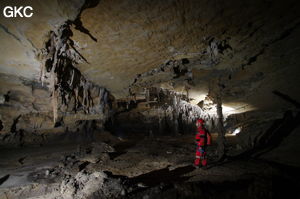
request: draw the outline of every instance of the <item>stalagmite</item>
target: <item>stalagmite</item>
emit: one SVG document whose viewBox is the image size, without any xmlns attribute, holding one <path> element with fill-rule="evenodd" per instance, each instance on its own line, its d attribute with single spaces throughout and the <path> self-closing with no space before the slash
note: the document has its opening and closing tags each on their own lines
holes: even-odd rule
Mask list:
<svg viewBox="0 0 300 199">
<path fill-rule="evenodd" d="M 201 198 L 244 199 L 300 198 L 300 91 L 299 86 L 300 62 L 300 0 L 294 0 L 223 0 L 23 0 L 0 0 L 0 44 L 0 199 L 97 199 L 159 199 Z M 24 15 L 31 13 L 31 18 Z"/>
<path fill-rule="evenodd" d="M 209 96 L 212 100 L 214 103 L 216 107 L 217 119 L 217 128 L 218 134 L 217 141 L 218 145 L 217 149 L 218 159 L 221 160 L 226 157 L 225 150 L 225 141 L 226 143 L 225 135 L 224 120 L 222 108 L 222 90 L 223 88 L 221 82 L 221 77 L 217 78 L 219 79 L 215 79 L 210 82 L 209 89 Z"/>
<path fill-rule="evenodd" d="M 58 98 L 57 92 L 55 86 L 56 79 L 53 70 L 50 72 L 52 73 L 51 80 L 52 97 L 52 101 L 53 117 L 53 123 L 55 124 L 57 119 L 58 113 L 58 102 L 57 98 Z"/>
<path fill-rule="evenodd" d="M 220 96 L 217 96 L 216 99 L 217 117 L 218 121 L 217 126 L 218 132 L 218 136 L 217 140 L 218 146 L 217 153 L 218 151 L 219 160 L 221 160 L 226 155 L 225 152 L 225 132 L 223 120 L 224 120 L 223 116 L 222 107 L 222 100 Z"/>
</svg>

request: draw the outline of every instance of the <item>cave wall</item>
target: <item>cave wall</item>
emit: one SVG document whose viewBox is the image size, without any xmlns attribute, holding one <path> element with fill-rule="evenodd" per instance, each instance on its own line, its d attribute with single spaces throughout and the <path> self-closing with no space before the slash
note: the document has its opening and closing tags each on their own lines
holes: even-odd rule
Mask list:
<svg viewBox="0 0 300 199">
<path fill-rule="evenodd" d="M 48 40 L 44 43 L 45 47 L 41 49 L 37 55 L 37 59 L 42 63 L 39 80 L 33 80 L 23 77 L 18 77 L 14 75 L 1 74 L 1 86 L 0 94 L 1 98 L 0 111 L 1 127 L 0 131 L 1 139 L 0 144 L 9 145 L 40 144 L 44 144 L 56 141 L 62 141 L 66 142 L 79 140 L 84 141 L 93 139 L 93 131 L 103 129 L 103 123 L 110 117 L 114 99 L 107 89 L 89 82 L 76 67 L 77 62 L 86 61 L 74 47 L 74 42 L 69 37 L 73 34 L 69 27 L 70 22 L 67 21 L 57 29 L 48 33 Z"/>
<path fill-rule="evenodd" d="M 78 45 L 71 39 L 72 33 L 69 25 L 73 25 L 79 31 L 85 31 L 80 21 L 80 15 L 83 10 L 97 5 L 98 1 L 87 1 L 75 0 L 67 2 L 45 1 L 41 2 L 31 1 L 25 1 L 34 8 L 34 15 L 26 23 L 24 18 L 7 19 L 1 16 L 1 43 L 5 48 L 0 48 L 3 52 L 1 56 L 1 104 L 0 111 L 1 125 L 0 132 L 1 138 L 0 145 L 43 144 L 60 141 L 92 140 L 94 130 L 102 129 L 104 123 L 111 113 L 113 97 L 108 90 L 87 80 L 76 67 L 79 62 L 88 61 L 77 51 Z M 8 2 L 4 1 L 0 3 L 2 9 L 6 5 L 20 5 L 20 2 L 14 1 Z"/>
<path fill-rule="evenodd" d="M 92 68 L 86 63 L 79 64 L 78 68 L 91 80 L 109 89 L 116 98 L 126 97 L 128 93 L 128 87 L 137 79 L 145 84 L 148 78 L 148 85 L 157 84 L 180 92 L 184 86 L 185 82 L 172 72 L 172 67 L 160 67 L 172 62 L 189 59 L 189 64 L 185 64 L 192 77 L 194 85 L 189 85 L 191 97 L 198 103 L 208 92 L 210 79 L 217 78 L 223 73 L 227 92 L 225 97 L 227 105 L 242 111 L 257 109 L 275 109 L 289 106 L 272 95 L 271 91 L 277 89 L 299 100 L 297 89 L 294 85 L 298 80 L 299 66 L 297 68 L 299 35 L 299 2 L 294 0 L 282 1 L 195 1 L 191 0 L 177 1 L 172 0 L 162 1 L 136 1 L 132 0 L 124 1 L 110 1 L 102 0 L 96 7 L 83 11 L 81 19 L 91 34 L 101 42 L 95 42 L 91 39 L 86 39 L 87 35 L 77 31 L 74 34 L 73 39 L 82 42 L 80 52 L 93 64 Z M 167 69 L 161 72 L 161 68 Z"/>
<path fill-rule="evenodd" d="M 188 108 L 184 108 L 184 119 L 173 120 L 180 115 L 179 109 L 184 105 L 175 105 L 171 99 L 166 105 L 158 101 L 151 102 L 144 90 L 153 87 L 167 90 L 182 96 L 181 102 L 189 102 L 188 107 L 194 107 L 200 117 L 204 111 L 210 115 L 209 128 L 213 126 L 212 118 L 215 113 L 209 94 L 218 89 L 222 92 L 223 112 L 226 116 L 239 113 L 253 116 L 247 117 L 237 116 L 239 121 L 229 126 L 229 130 L 241 123 L 249 131 L 241 141 L 246 146 L 250 146 L 257 135 L 264 131 L 256 128 L 266 129 L 275 118 L 270 112 L 280 115 L 288 110 L 295 109 L 291 104 L 274 95 L 272 91 L 277 90 L 299 101 L 299 52 L 299 2 L 295 0 L 280 1 L 238 0 L 229 1 L 157 0 L 117 0 L 113 1 L 107 0 L 38 1 L 28 0 L 27 3 L 33 6 L 36 11 L 32 19 L 17 18 L 13 19 L 0 18 L 1 57 L 0 62 L 1 83 L 0 90 L 1 135 L 17 132 L 41 132 L 46 130 L 50 132 L 73 131 L 88 121 L 98 120 L 99 126 L 116 111 L 116 117 L 110 119 L 111 124 L 122 124 L 128 131 L 132 130 L 141 131 L 152 127 L 159 132 L 164 131 L 179 133 L 192 132 L 189 128 L 197 116 L 192 117 L 193 111 L 189 113 Z M 119 102 L 134 106 L 125 109 L 113 107 Z M 20 5 L 20 1 L 1 1 L 1 7 L 10 4 Z M 123 125 L 131 118 L 130 125 L 137 125 L 132 128 Z M 102 91 L 109 93 L 105 100 Z M 182 124 L 187 127 L 173 128 Z M 115 99 L 117 103 L 106 103 Z M 104 101 L 106 109 L 100 104 Z"/>
<path fill-rule="evenodd" d="M 237 138 L 238 138 L 240 147 L 247 149 L 253 148 L 259 141 L 259 139 L 272 125 L 276 120 L 283 118 L 285 112 L 281 111 L 266 112 L 258 111 L 251 111 L 247 112 L 238 114 L 233 114 L 227 117 L 225 123 L 225 129 L 226 127 L 228 133 L 230 134 L 234 134 L 234 131 L 239 128 L 239 133 L 236 134 Z"/>
<path fill-rule="evenodd" d="M 13 145 L 15 146 L 31 144 L 47 144 L 53 142 L 63 142 L 82 141 L 93 138 L 93 131 L 101 131 L 111 109 L 110 105 L 104 103 L 103 93 L 109 97 L 109 93 L 102 88 L 96 87 L 91 89 L 90 98 L 93 104 L 88 115 L 82 107 L 74 110 L 75 104 L 73 99 L 69 102 L 67 107 L 63 104 L 60 97 L 58 101 L 58 114 L 56 123 L 53 120 L 53 105 L 51 101 L 51 92 L 47 86 L 38 81 L 37 82 L 22 78 L 17 77 L 10 75 L 0 74 L 0 79 L 1 85 L 7 85 L 0 88 L 0 118 L 1 122 L 0 135 L 0 145 Z"/>
<path fill-rule="evenodd" d="M 29 118 L 26 123 L 23 123 L 23 126 L 27 124 L 27 128 L 31 128 L 34 129 L 39 127 L 44 128 L 49 127 L 53 127 L 50 98 L 49 97 L 50 94 L 47 87 L 41 85 L 41 83 L 31 81 L 27 79 L 18 78 L 18 77 L 10 75 L 1 74 L 1 85 L 6 85 L 1 87 L 0 93 L 2 100 L 0 105 L 1 107 L 0 111 L 1 115 L 2 126 L 1 133 L 5 133 L 10 132 L 13 127 L 14 121 L 20 119 L 19 117 L 21 114 L 24 118 L 33 113 L 37 115 L 34 117 L 39 117 L 39 115 L 46 115 L 38 119 L 41 121 L 32 122 Z"/>
<path fill-rule="evenodd" d="M 300 165 L 299 158 L 300 152 L 297 146 L 300 140 L 299 127 L 300 116 L 299 109 L 294 109 L 268 112 L 256 111 L 252 111 L 228 116 L 225 122 L 225 127 L 229 136 L 234 136 L 237 142 L 235 146 L 229 150 L 231 154 L 238 155 L 240 157 L 250 157 L 262 159 L 271 162 L 276 162 L 277 164 L 281 164 L 299 167 Z M 299 104 L 295 103 L 299 108 Z"/>
<path fill-rule="evenodd" d="M 68 20 L 74 20 L 80 11 L 84 3 L 84 0 L 59 1 L 45 0 L 41 1 L 29 0 L 22 1 L 14 0 L 4 0 L 0 2 L 0 8 L 3 12 L 4 7 L 9 5 L 12 6 L 23 6 L 28 5 L 33 7 L 34 13 L 31 18 L 23 18 L 19 17 L 15 18 L 5 18 L 1 12 L 0 18 L 0 27 L 1 49 L 0 48 L 1 57 L 0 61 L 1 73 L 18 76 L 33 80 L 38 80 L 41 68 L 41 62 L 37 59 L 40 49 L 44 48 L 45 42 L 48 38 L 48 34 L 50 30 L 54 30 L 63 24 Z"/>
<path fill-rule="evenodd" d="M 135 133 L 148 136 L 163 135 L 173 135 L 177 136 L 185 134 L 192 134 L 196 132 L 195 123 L 198 118 L 202 118 L 206 120 L 208 130 L 214 130 L 214 122 L 216 119 L 215 115 L 211 115 L 207 113 L 197 105 L 193 105 L 188 102 L 187 96 L 165 89 L 152 87 L 144 89 L 144 92 L 137 96 L 132 97 L 132 99 L 127 101 L 121 100 L 116 100 L 116 105 L 117 109 L 113 119 L 109 125 L 114 133 L 121 136 L 129 133 Z"/>
</svg>

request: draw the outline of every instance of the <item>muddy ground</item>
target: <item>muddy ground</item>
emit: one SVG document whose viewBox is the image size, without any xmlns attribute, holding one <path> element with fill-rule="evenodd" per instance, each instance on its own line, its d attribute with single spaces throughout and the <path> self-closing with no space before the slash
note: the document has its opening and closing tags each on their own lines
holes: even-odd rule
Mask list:
<svg viewBox="0 0 300 199">
<path fill-rule="evenodd" d="M 6 199 L 17 198 L 42 198 L 57 199 L 80 198 L 195 198 L 203 197 L 208 198 L 277 198 L 299 195 L 299 172 L 297 168 L 243 156 L 233 156 L 238 148 L 234 136 L 227 137 L 230 157 L 221 162 L 216 162 L 216 145 L 209 147 L 208 152 L 209 165 L 207 169 L 201 168 L 194 168 L 192 164 L 194 159 L 195 147 L 192 135 L 168 136 L 153 137 L 136 135 L 124 138 L 117 137 L 105 132 L 97 141 L 90 143 L 14 148 L 15 149 L 1 148 L 0 159 L 0 198 Z M 214 140 L 217 135 L 213 135 Z"/>
</svg>

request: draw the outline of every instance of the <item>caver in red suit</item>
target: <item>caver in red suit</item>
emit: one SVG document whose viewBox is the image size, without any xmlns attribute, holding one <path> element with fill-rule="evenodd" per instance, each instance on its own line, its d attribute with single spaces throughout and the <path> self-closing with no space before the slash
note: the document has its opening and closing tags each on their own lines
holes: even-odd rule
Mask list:
<svg viewBox="0 0 300 199">
<path fill-rule="evenodd" d="M 201 162 L 202 167 L 207 165 L 207 159 L 206 154 L 207 156 L 206 150 L 206 146 L 211 145 L 211 136 L 207 129 L 204 126 L 205 121 L 202 119 L 198 119 L 196 122 L 197 129 L 196 140 L 197 145 L 196 154 L 196 158 L 194 164 L 195 166 L 199 166 Z"/>
</svg>

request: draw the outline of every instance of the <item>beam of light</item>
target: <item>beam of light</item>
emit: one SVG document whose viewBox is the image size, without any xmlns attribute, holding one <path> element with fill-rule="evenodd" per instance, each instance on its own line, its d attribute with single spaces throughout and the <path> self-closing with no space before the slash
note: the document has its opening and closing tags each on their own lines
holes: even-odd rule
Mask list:
<svg viewBox="0 0 300 199">
<path fill-rule="evenodd" d="M 240 127 L 239 127 L 235 129 L 232 134 L 233 135 L 235 136 L 240 133 L 242 128 Z"/>
<path fill-rule="evenodd" d="M 222 105 L 222 108 L 223 114 L 229 114 L 227 113 L 231 114 L 229 113 L 234 113 L 235 109 L 231 107 Z"/>
</svg>

